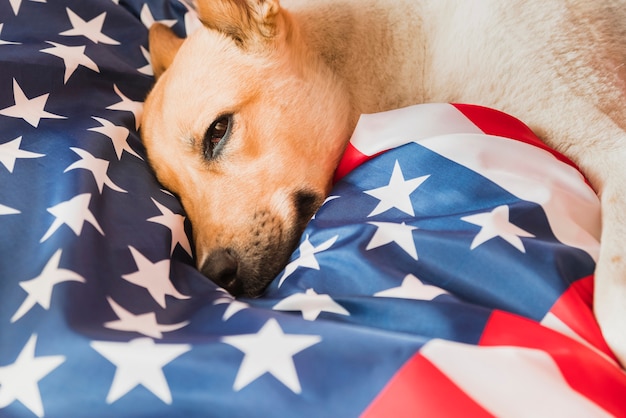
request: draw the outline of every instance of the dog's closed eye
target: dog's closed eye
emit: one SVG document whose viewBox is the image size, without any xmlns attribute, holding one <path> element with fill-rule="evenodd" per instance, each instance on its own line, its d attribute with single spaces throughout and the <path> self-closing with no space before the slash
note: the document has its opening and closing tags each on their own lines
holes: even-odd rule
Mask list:
<svg viewBox="0 0 626 418">
<path fill-rule="evenodd" d="M 228 114 L 219 117 L 211 124 L 205 133 L 203 141 L 203 153 L 206 160 L 210 160 L 216 158 L 222 150 L 231 132 L 233 123 L 233 114 Z"/>
</svg>

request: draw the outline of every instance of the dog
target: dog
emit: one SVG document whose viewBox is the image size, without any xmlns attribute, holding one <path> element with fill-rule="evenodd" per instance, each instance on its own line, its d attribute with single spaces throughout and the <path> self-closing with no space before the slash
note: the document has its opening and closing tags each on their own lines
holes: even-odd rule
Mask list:
<svg viewBox="0 0 626 418">
<path fill-rule="evenodd" d="M 626 0 L 552 0 L 282 0 L 202 0 L 197 0 L 198 15 L 203 27 L 184 40 L 162 25 L 152 26 L 149 36 L 151 58 L 157 80 L 145 103 L 142 133 L 149 160 L 160 182 L 179 197 L 191 223 L 198 267 L 205 275 L 235 295 L 258 296 L 287 262 L 307 222 L 329 194 L 334 172 L 360 114 L 378 112 L 424 102 L 453 102 L 474 103 L 503 110 L 525 121 L 547 144 L 575 161 L 599 196 L 602 208 L 601 248 L 595 275 L 595 313 L 605 337 L 623 365 L 626 360 L 626 200 Z"/>
</svg>

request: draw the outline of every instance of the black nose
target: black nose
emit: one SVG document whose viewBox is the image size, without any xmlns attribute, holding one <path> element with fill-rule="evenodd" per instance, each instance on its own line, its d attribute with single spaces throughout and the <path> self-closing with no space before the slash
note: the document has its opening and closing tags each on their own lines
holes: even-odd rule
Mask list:
<svg viewBox="0 0 626 418">
<path fill-rule="evenodd" d="M 243 292 L 242 282 L 238 277 L 239 262 L 236 253 L 230 249 L 218 249 L 211 252 L 200 269 L 202 273 L 218 285 L 226 290 L 234 296 L 240 296 Z"/>
</svg>

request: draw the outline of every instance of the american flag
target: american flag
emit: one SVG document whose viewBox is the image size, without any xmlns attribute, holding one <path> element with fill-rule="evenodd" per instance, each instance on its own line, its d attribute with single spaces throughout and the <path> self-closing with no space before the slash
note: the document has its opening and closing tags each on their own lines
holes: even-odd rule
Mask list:
<svg viewBox="0 0 626 418">
<path fill-rule="evenodd" d="M 139 138 L 142 103 L 153 82 L 149 61 L 146 28 L 158 20 L 184 36 L 199 27 L 192 8 L 175 0 L 0 0 L 0 417 L 263 417 L 496 416 L 626 416 L 626 377 L 602 338 L 591 309 L 594 265 L 598 254 L 599 202 L 583 178 L 567 160 L 544 148 L 524 124 L 501 112 L 470 105 L 428 104 L 362 117 L 338 171 L 336 187 L 303 234 L 298 250 L 261 299 L 235 299 L 203 277 L 194 267 L 188 222 L 178 201 L 155 181 Z"/>
</svg>

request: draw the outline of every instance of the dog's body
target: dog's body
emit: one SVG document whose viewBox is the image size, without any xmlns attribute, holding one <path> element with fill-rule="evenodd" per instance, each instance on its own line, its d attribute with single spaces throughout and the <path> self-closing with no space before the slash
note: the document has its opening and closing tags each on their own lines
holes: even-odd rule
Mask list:
<svg viewBox="0 0 626 418">
<path fill-rule="evenodd" d="M 305 224 L 330 190 L 333 172 L 360 114 L 376 112 L 423 102 L 465 102 L 498 108 L 525 121 L 550 145 L 576 162 L 600 196 L 603 216 L 602 245 L 596 273 L 595 311 L 606 338 L 624 365 L 626 356 L 626 225 L 626 101 L 626 1 L 542 0 L 285 0 L 282 9 L 277 0 L 198 0 L 199 17 L 205 26 L 183 43 L 158 25 L 151 32 L 151 51 L 158 82 L 145 104 L 143 132 L 149 157 L 161 182 L 179 195 L 192 223 L 199 267 L 208 276 L 234 293 L 258 295 L 287 261 Z"/>
</svg>

